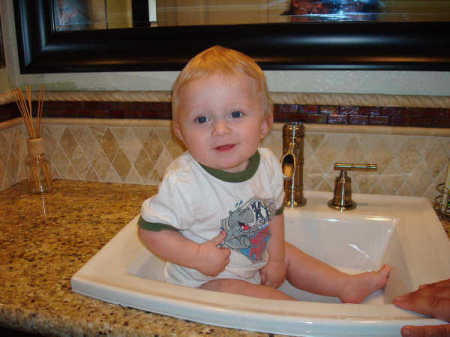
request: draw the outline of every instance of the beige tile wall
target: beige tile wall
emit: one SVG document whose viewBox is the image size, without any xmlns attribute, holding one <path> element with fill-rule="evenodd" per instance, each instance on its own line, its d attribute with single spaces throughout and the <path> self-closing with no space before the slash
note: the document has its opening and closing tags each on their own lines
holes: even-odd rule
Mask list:
<svg viewBox="0 0 450 337">
<path fill-rule="evenodd" d="M 336 126 L 318 127 L 307 125 L 305 140 L 305 158 L 304 173 L 305 189 L 309 190 L 332 191 L 336 174 L 332 167 L 335 162 L 369 162 L 378 164 L 378 171 L 372 173 L 364 172 L 351 172 L 353 192 L 402 195 L 424 196 L 433 199 L 436 195 L 435 189 L 437 184 L 444 181 L 450 154 L 450 131 L 437 132 L 424 129 L 401 129 L 369 127 L 364 128 Z M 93 181 L 141 184 L 158 184 L 168 164 L 185 149 L 171 136 L 169 121 L 46 120 L 43 127 L 46 150 L 52 165 L 53 177 L 58 178 Z M 25 178 L 24 161 L 27 151 L 25 145 L 26 131 L 20 123 L 0 130 L 0 189 L 4 189 Z M 281 125 L 276 125 L 271 133 L 262 144 L 270 148 L 281 157 Z"/>
<path fill-rule="evenodd" d="M 25 129 L 22 125 L 15 123 L 9 123 L 9 125 L 0 129 L 0 190 L 3 190 L 16 183 L 24 179 L 25 175 L 23 162 L 27 152 L 25 143 L 26 137 Z M 0 126 L 6 124 L 5 122 L 0 124 Z"/>
</svg>

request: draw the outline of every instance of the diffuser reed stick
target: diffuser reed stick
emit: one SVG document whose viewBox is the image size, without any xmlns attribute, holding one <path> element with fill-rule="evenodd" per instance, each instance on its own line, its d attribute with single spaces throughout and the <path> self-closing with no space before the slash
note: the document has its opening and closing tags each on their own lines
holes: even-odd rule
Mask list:
<svg viewBox="0 0 450 337">
<path fill-rule="evenodd" d="M 38 98 L 38 105 L 37 118 L 36 129 L 37 133 L 37 137 L 40 137 L 41 132 L 40 131 L 41 127 L 41 123 L 43 107 L 43 98 L 44 100 L 43 88 L 41 85 L 40 88 Z"/>
<path fill-rule="evenodd" d="M 42 116 L 44 95 L 42 85 L 40 88 L 38 96 L 38 104 L 36 116 L 36 123 L 33 122 L 33 115 L 32 92 L 31 87 L 27 86 L 24 93 L 21 88 L 17 88 L 14 92 L 16 98 L 16 102 L 22 116 L 30 138 L 40 138 L 41 132 L 41 122 Z"/>
<path fill-rule="evenodd" d="M 38 100 L 35 123 L 33 117 L 33 112 L 32 91 L 30 86 L 26 86 L 25 92 L 18 88 L 14 92 L 16 98 L 16 102 L 24 121 L 29 137 L 27 141 L 29 157 L 26 163 L 29 171 L 28 178 L 29 186 L 32 193 L 41 193 L 49 191 L 51 189 L 52 181 L 49 163 L 45 156 L 43 140 L 41 137 L 41 124 L 43 108 L 44 94 L 42 86 L 41 85 L 37 99 Z"/>
</svg>

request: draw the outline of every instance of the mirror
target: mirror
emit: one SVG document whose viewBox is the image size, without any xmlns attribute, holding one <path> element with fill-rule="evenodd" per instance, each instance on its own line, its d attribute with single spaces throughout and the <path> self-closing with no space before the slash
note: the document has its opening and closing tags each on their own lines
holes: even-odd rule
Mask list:
<svg viewBox="0 0 450 337">
<path fill-rule="evenodd" d="M 319 70 L 450 70 L 450 36 L 446 33 L 450 27 L 450 14 L 441 8 L 437 17 L 418 10 L 407 15 L 401 10 L 391 13 L 385 11 L 386 5 L 396 1 L 360 0 L 295 0 L 213 1 L 215 7 L 201 6 L 206 0 L 179 1 L 175 0 L 91 0 L 99 6 L 94 18 L 88 5 L 84 10 L 85 20 L 64 25 L 56 14 L 63 3 L 70 4 L 71 0 L 14 0 L 21 73 L 179 70 L 193 55 L 215 44 L 219 44 L 239 50 L 253 57 L 266 70 L 314 69 Z M 345 12 L 341 7 L 343 3 L 375 6 L 363 8 L 345 7 L 350 10 Z M 431 8 L 426 1 L 410 0 L 406 3 L 424 4 Z M 112 10 L 113 2 L 121 4 L 121 9 Z M 232 22 L 226 24 L 220 17 L 233 18 Z M 126 13 L 121 19 L 113 13 Z M 242 3 L 252 3 L 254 7 L 245 7 Z M 164 14 L 167 18 L 167 24 L 163 24 Z M 86 5 L 90 2 L 85 0 L 80 2 Z M 182 3 L 184 7 L 174 6 Z M 305 10 L 306 2 L 309 9 Z"/>
<path fill-rule="evenodd" d="M 55 24 L 55 31 L 67 31 L 109 29 L 143 27 L 163 27 L 186 26 L 255 24 L 313 22 L 375 21 L 380 22 L 392 22 L 449 21 L 450 2 L 446 0 L 436 0 L 431 2 L 427 0 L 251 0 L 129 0 L 52 0 L 52 13 Z"/>
</svg>

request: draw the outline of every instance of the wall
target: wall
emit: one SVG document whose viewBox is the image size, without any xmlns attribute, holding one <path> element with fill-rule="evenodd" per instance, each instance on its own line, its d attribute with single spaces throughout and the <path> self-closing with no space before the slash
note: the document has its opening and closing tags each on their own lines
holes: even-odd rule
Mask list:
<svg viewBox="0 0 450 337">
<path fill-rule="evenodd" d="M 0 70 L 0 94 L 7 91 L 10 87 L 9 83 L 8 72 L 8 71 L 5 65 Z M 2 23 L 0 27 L 0 33 L 2 37 L 1 41 L 3 50 L 4 48 L 5 43 L 4 38 L 5 40 L 5 33 L 6 29 L 3 29 L 4 23 Z M 3 8 L 4 7 L 0 6 L 0 22 L 4 22 Z M 5 52 L 2 50 L 3 56 L 5 56 Z"/>
<path fill-rule="evenodd" d="M 445 129 L 405 128 L 320 125 L 306 124 L 304 180 L 306 190 L 332 191 L 337 172 L 332 169 L 335 162 L 369 162 L 378 164 L 377 172 L 352 172 L 353 192 L 399 195 L 423 196 L 433 199 L 436 195 L 435 186 L 445 180 L 448 159 L 450 155 L 450 131 Z M 139 184 L 158 184 L 168 164 L 185 150 L 171 134 L 169 121 L 163 120 L 71 119 L 51 118 L 44 121 L 43 134 L 45 141 L 46 152 L 52 164 L 53 177 L 76 180 Z M 0 191 L 26 178 L 24 163 L 26 154 L 25 141 L 27 135 L 20 119 L 0 123 L 0 157 Z M 276 124 L 273 130 L 264 141 L 263 145 L 272 149 L 277 156 L 281 157 L 281 124 Z"/>
<path fill-rule="evenodd" d="M 2 93 L 8 91 L 10 87 L 9 82 L 7 69 L 6 68 L 2 68 L 1 70 L 0 68 L 0 93 Z"/>
<path fill-rule="evenodd" d="M 450 153 L 450 132 L 411 129 L 394 135 L 392 128 L 377 129 L 377 134 L 366 133 L 363 127 L 344 127 L 339 129 L 326 125 L 307 125 L 305 140 L 305 163 L 304 170 L 305 190 L 332 191 L 337 172 L 332 169 L 335 162 L 372 162 L 378 165 L 377 173 L 351 172 L 354 192 L 385 194 L 425 196 L 431 198 L 435 197 L 435 185 L 445 180 L 447 164 Z M 124 121 L 115 121 L 111 123 L 89 121 L 80 121 L 76 123 L 62 124 L 61 119 L 45 126 L 45 132 L 51 161 L 54 166 L 55 176 L 78 180 L 133 183 L 140 184 L 158 184 L 167 166 L 175 158 L 185 150 L 172 135 L 168 121 L 142 121 L 138 123 L 131 123 Z M 280 158 L 282 153 L 281 134 L 282 125 L 278 123 L 262 145 L 268 147 Z"/>
<path fill-rule="evenodd" d="M 20 124 L 13 125 L 9 122 L 0 123 L 0 190 L 3 190 L 26 178 L 24 170 L 24 162 L 26 154 L 25 143 L 26 135 L 24 127 Z"/>
</svg>

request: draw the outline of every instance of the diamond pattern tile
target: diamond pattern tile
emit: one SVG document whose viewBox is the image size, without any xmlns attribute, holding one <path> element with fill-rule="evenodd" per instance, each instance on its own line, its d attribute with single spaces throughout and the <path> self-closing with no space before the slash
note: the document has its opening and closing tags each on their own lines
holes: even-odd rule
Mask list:
<svg viewBox="0 0 450 337">
<path fill-rule="evenodd" d="M 377 164 L 377 171 L 379 174 L 383 174 L 388 166 L 389 166 L 393 159 L 393 154 L 383 138 L 383 137 L 372 137 L 367 144 L 365 151 L 367 156 L 366 157 L 368 162 Z"/>
<path fill-rule="evenodd" d="M 77 146 L 73 152 L 71 161 L 72 165 L 80 179 L 84 180 L 85 179 L 87 174 L 90 167 L 90 164 L 88 159 L 85 153 L 81 147 Z"/>
<path fill-rule="evenodd" d="M 325 137 L 317 149 L 315 155 L 319 162 L 322 168 L 324 168 L 324 172 L 332 172 L 334 163 L 341 160 L 342 156 L 340 154 L 343 150 L 346 145 L 346 141 L 348 138 L 343 135 L 335 134 L 330 134 Z"/>
<path fill-rule="evenodd" d="M 431 173 L 428 169 L 424 162 L 420 162 L 414 169 L 407 179 L 407 182 L 410 187 L 414 196 L 424 191 L 431 185 L 433 181 Z"/>
<path fill-rule="evenodd" d="M 147 136 L 143 141 L 143 146 L 149 158 L 149 159 L 153 165 L 156 164 L 157 161 L 164 147 L 163 142 L 158 135 L 156 131 L 157 130 L 150 130 Z"/>
<path fill-rule="evenodd" d="M 164 148 L 155 164 L 154 168 L 157 174 L 158 174 L 158 178 L 161 179 L 163 176 L 166 169 L 173 159 L 170 154 L 168 150 Z"/>
<path fill-rule="evenodd" d="M 131 163 L 135 162 L 136 161 L 139 154 L 143 147 L 142 143 L 136 136 L 131 128 L 128 128 L 126 133 L 124 139 L 119 142 L 120 146 L 130 162 Z"/>
<path fill-rule="evenodd" d="M 10 145 L 9 140 L 6 136 L 6 132 L 1 133 L 0 131 L 0 145 L 1 143 L 0 150 L 0 159 L 2 159 L 5 161 L 6 161 L 10 149 Z"/>
<path fill-rule="evenodd" d="M 14 177 L 18 171 L 19 169 L 19 165 L 20 161 L 17 155 L 14 151 L 11 151 L 10 155 L 8 159 L 6 171 L 6 176 L 8 180 L 13 181 L 15 177 Z"/>
<path fill-rule="evenodd" d="M 313 152 L 315 152 L 325 137 L 325 134 L 321 133 L 322 134 L 312 133 L 307 133 L 305 136 L 305 142 L 309 144 Z"/>
<path fill-rule="evenodd" d="M 344 151 L 345 157 L 347 158 L 346 161 L 354 163 L 367 162 L 368 162 L 366 155 L 364 151 L 362 151 L 359 141 L 357 137 L 352 135 L 345 146 Z"/>
<path fill-rule="evenodd" d="M 445 171 L 445 168 L 448 161 L 449 156 L 449 152 L 444 150 L 450 148 L 450 144 L 449 140 L 445 139 L 436 139 L 432 140 L 431 144 L 424 158 L 427 165 L 433 178 L 433 179 L 439 176 L 440 173 Z"/>
<path fill-rule="evenodd" d="M 101 146 L 104 152 L 110 161 L 113 161 L 117 153 L 119 147 L 117 142 L 115 138 L 110 129 L 107 129 L 104 134 L 101 140 Z"/>
<path fill-rule="evenodd" d="M 435 189 L 436 185 L 444 181 L 450 156 L 450 137 L 424 136 L 382 134 L 334 133 L 312 131 L 305 134 L 304 183 L 305 189 L 312 190 L 333 191 L 335 177 L 339 174 L 333 168 L 335 162 L 369 162 L 378 164 L 377 172 L 350 172 L 353 192 L 383 194 L 425 196 L 433 200 L 437 193 Z M 169 127 L 157 126 L 152 127 L 67 125 L 48 124 L 43 126 L 43 133 L 47 155 L 51 162 L 53 177 L 58 178 L 108 182 L 117 182 L 137 184 L 158 184 L 171 161 L 185 150 L 182 144 L 174 138 Z M 24 163 L 27 152 L 25 141 L 27 136 L 24 126 L 16 126 L 0 131 L 0 189 L 4 189 L 26 177 Z M 280 158 L 282 149 L 281 131 L 275 129 L 264 139 L 263 146 L 268 147 Z"/>
<path fill-rule="evenodd" d="M 144 149 L 141 149 L 141 150 L 134 164 L 136 170 L 139 175 L 145 180 L 146 180 L 151 171 L 153 167 L 153 163 L 151 159 L 149 157 Z"/>
<path fill-rule="evenodd" d="M 70 162 L 60 144 L 55 144 L 55 150 L 53 151 L 51 156 L 49 157 L 51 165 L 53 170 L 56 171 L 59 177 L 66 177 L 66 172 L 68 169 L 69 164 L 70 166 Z"/>
<path fill-rule="evenodd" d="M 86 181 L 100 181 L 100 180 L 93 167 L 91 166 L 88 170 L 87 174 L 86 175 Z"/>
<path fill-rule="evenodd" d="M 68 159 L 71 159 L 74 152 L 77 146 L 77 143 L 70 130 L 70 128 L 66 128 L 63 133 L 61 137 L 59 142 L 65 152 L 66 155 Z"/>
<path fill-rule="evenodd" d="M 136 170 L 135 168 L 131 167 L 128 175 L 125 180 L 126 183 L 133 184 L 144 184 L 144 182 L 142 178 Z"/>
<path fill-rule="evenodd" d="M 414 169 L 418 162 L 422 159 L 419 151 L 420 147 L 420 136 L 419 139 L 409 138 L 402 146 L 399 151 L 398 156 L 400 168 L 404 173 L 411 173 Z"/>
<path fill-rule="evenodd" d="M 131 165 L 127 157 L 124 153 L 122 149 L 117 150 L 117 154 L 112 163 L 113 167 L 115 168 L 121 179 L 121 181 L 125 181 L 125 179 L 128 175 L 129 172 L 131 168 Z"/>
<path fill-rule="evenodd" d="M 92 167 L 99 179 L 99 181 L 106 182 L 107 182 L 106 177 L 108 173 L 111 169 L 112 167 L 110 162 L 104 153 L 100 152 L 99 152 L 96 157 L 92 162 Z"/>
<path fill-rule="evenodd" d="M 4 189 L 6 184 L 5 178 L 6 172 L 6 167 L 4 163 L 4 159 L 0 157 L 0 189 Z"/>
</svg>

